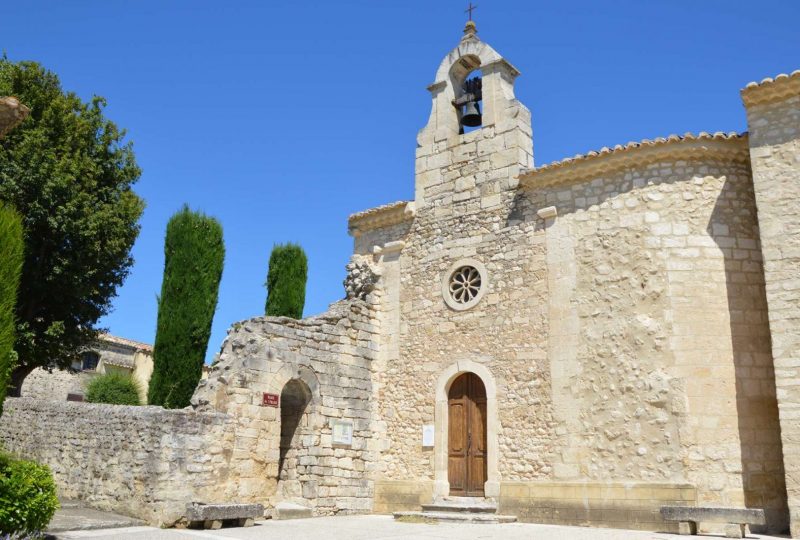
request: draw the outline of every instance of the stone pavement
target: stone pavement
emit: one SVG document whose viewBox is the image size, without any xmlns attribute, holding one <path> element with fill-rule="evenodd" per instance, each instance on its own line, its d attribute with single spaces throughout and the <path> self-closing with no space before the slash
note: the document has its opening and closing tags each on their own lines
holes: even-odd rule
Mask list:
<svg viewBox="0 0 800 540">
<path fill-rule="evenodd" d="M 268 520 L 259 522 L 252 528 L 226 528 L 218 530 L 190 530 L 160 529 L 149 527 L 133 527 L 110 530 L 79 531 L 56 534 L 58 540 L 228 540 L 234 539 L 307 540 L 379 540 L 383 539 L 400 540 L 410 539 L 509 540 L 553 539 L 558 540 L 677 540 L 683 537 L 674 534 L 648 532 L 515 523 L 498 525 L 432 524 L 395 522 L 391 516 L 377 515 L 358 515 L 279 521 Z M 753 539 L 776 539 L 781 537 L 759 535 L 748 535 Z M 705 538 L 720 538 L 716 535 Z"/>
<path fill-rule="evenodd" d="M 48 532 L 53 533 L 64 531 L 70 531 L 127 527 L 142 525 L 142 521 L 110 512 L 106 512 L 85 507 L 82 503 L 66 500 L 61 500 L 59 509 L 54 516 L 48 527 Z"/>
</svg>

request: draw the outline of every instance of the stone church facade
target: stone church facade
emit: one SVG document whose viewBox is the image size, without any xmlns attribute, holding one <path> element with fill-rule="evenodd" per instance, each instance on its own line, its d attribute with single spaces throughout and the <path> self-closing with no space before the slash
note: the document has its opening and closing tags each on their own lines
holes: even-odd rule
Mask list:
<svg viewBox="0 0 800 540">
<path fill-rule="evenodd" d="M 764 507 L 771 531 L 800 527 L 800 71 L 749 85 L 742 91 L 750 132 L 671 136 L 602 150 L 535 167 L 530 111 L 513 96 L 517 69 L 480 38 L 470 22 L 459 44 L 442 61 L 431 86 L 432 114 L 417 138 L 415 198 L 354 214 L 348 221 L 355 247 L 345 283 L 347 297 L 321 315 L 300 320 L 260 317 L 233 324 L 207 380 L 200 382 L 189 411 L 114 412 L 134 416 L 141 432 L 153 432 L 154 454 L 166 463 L 146 466 L 162 476 L 149 483 L 122 477 L 108 495 L 98 495 L 100 483 L 60 469 L 64 452 L 44 454 L 48 432 L 30 434 L 33 416 L 56 417 L 55 405 L 9 399 L 0 438 L 9 447 L 54 463 L 57 478 L 81 498 L 80 486 L 91 486 L 93 499 L 107 506 L 149 507 L 145 519 L 170 523 L 189 500 L 301 504 L 317 515 L 412 510 L 439 497 L 458 495 L 495 499 L 501 512 L 531 522 L 673 530 L 659 515 L 661 504 Z M 98 422 L 111 413 L 98 407 Z"/>
<path fill-rule="evenodd" d="M 800 128 L 800 72 L 765 81 L 742 91 L 752 133 L 674 136 L 615 147 L 535 168 L 530 111 L 513 96 L 517 69 L 477 36 L 470 22 L 459 45 L 442 61 L 430 90 L 433 102 L 430 119 L 417 138 L 415 198 L 354 214 L 348 221 L 355 246 L 346 286 L 349 296 L 324 315 L 302 321 L 254 319 L 233 327 L 210 378 L 194 395 L 197 406 L 257 419 L 243 456 L 269 455 L 233 496 L 254 497 L 264 493 L 314 507 L 319 512 L 413 509 L 435 497 L 458 494 L 496 498 L 503 511 L 531 521 L 664 529 L 658 510 L 663 503 L 764 507 L 772 530 L 783 530 L 798 511 L 798 300 Z M 461 104 L 467 75 L 479 69 L 483 108 L 480 128 L 463 133 Z M 263 389 L 299 406 L 303 416 L 293 437 L 275 421 L 286 412 L 257 406 Z M 331 432 L 335 421 L 353 422 L 353 445 L 337 448 Z M 422 441 L 426 428 L 434 440 Z"/>
</svg>

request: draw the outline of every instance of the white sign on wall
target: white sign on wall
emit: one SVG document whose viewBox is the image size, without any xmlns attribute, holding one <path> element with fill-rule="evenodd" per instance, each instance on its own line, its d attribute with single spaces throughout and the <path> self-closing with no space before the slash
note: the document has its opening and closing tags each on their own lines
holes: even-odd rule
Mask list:
<svg viewBox="0 0 800 540">
<path fill-rule="evenodd" d="M 434 447 L 434 425 L 423 425 L 422 432 L 422 447 Z"/>
<path fill-rule="evenodd" d="M 348 420 L 334 420 L 332 427 L 332 442 L 336 445 L 345 445 L 350 446 L 352 445 L 353 431 L 353 422 Z"/>
</svg>

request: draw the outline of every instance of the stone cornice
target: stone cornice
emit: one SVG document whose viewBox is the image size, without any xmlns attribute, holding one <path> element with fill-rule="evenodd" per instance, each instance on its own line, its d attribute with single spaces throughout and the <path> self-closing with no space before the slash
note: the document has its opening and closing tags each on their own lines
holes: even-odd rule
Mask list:
<svg viewBox="0 0 800 540">
<path fill-rule="evenodd" d="M 674 161 L 719 160 L 746 163 L 749 159 L 749 153 L 746 133 L 740 134 L 733 132 L 728 134 L 719 132 L 712 134 L 702 132 L 696 135 L 689 133 L 682 136 L 670 135 L 669 137 L 630 143 L 587 153 L 555 162 L 520 173 L 520 186 L 524 188 L 534 188 L 566 182 L 578 181 L 605 175 L 629 168 L 641 168 L 650 164 L 665 161 Z"/>
<path fill-rule="evenodd" d="M 781 74 L 773 78 L 765 78 L 760 83 L 754 82 L 749 83 L 741 92 L 741 96 L 745 106 L 749 106 L 783 100 L 792 97 L 800 96 L 800 70 L 796 70 L 790 74 Z"/>
<path fill-rule="evenodd" d="M 348 218 L 348 225 L 349 233 L 354 236 L 358 236 L 365 231 L 394 225 L 413 219 L 415 214 L 414 203 L 409 201 L 399 201 L 392 203 L 376 207 L 368 210 L 353 214 Z"/>
</svg>

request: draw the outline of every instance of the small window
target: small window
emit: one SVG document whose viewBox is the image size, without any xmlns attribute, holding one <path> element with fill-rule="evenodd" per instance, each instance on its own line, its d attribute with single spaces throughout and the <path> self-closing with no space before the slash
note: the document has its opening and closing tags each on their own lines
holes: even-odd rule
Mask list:
<svg viewBox="0 0 800 540">
<path fill-rule="evenodd" d="M 99 354 L 93 351 L 86 351 L 81 354 L 81 369 L 85 371 L 90 370 L 95 370 L 99 362 Z"/>
<path fill-rule="evenodd" d="M 68 393 L 67 396 L 67 401 L 78 402 L 84 402 L 85 400 L 84 396 L 82 394 L 72 393 Z"/>
</svg>

